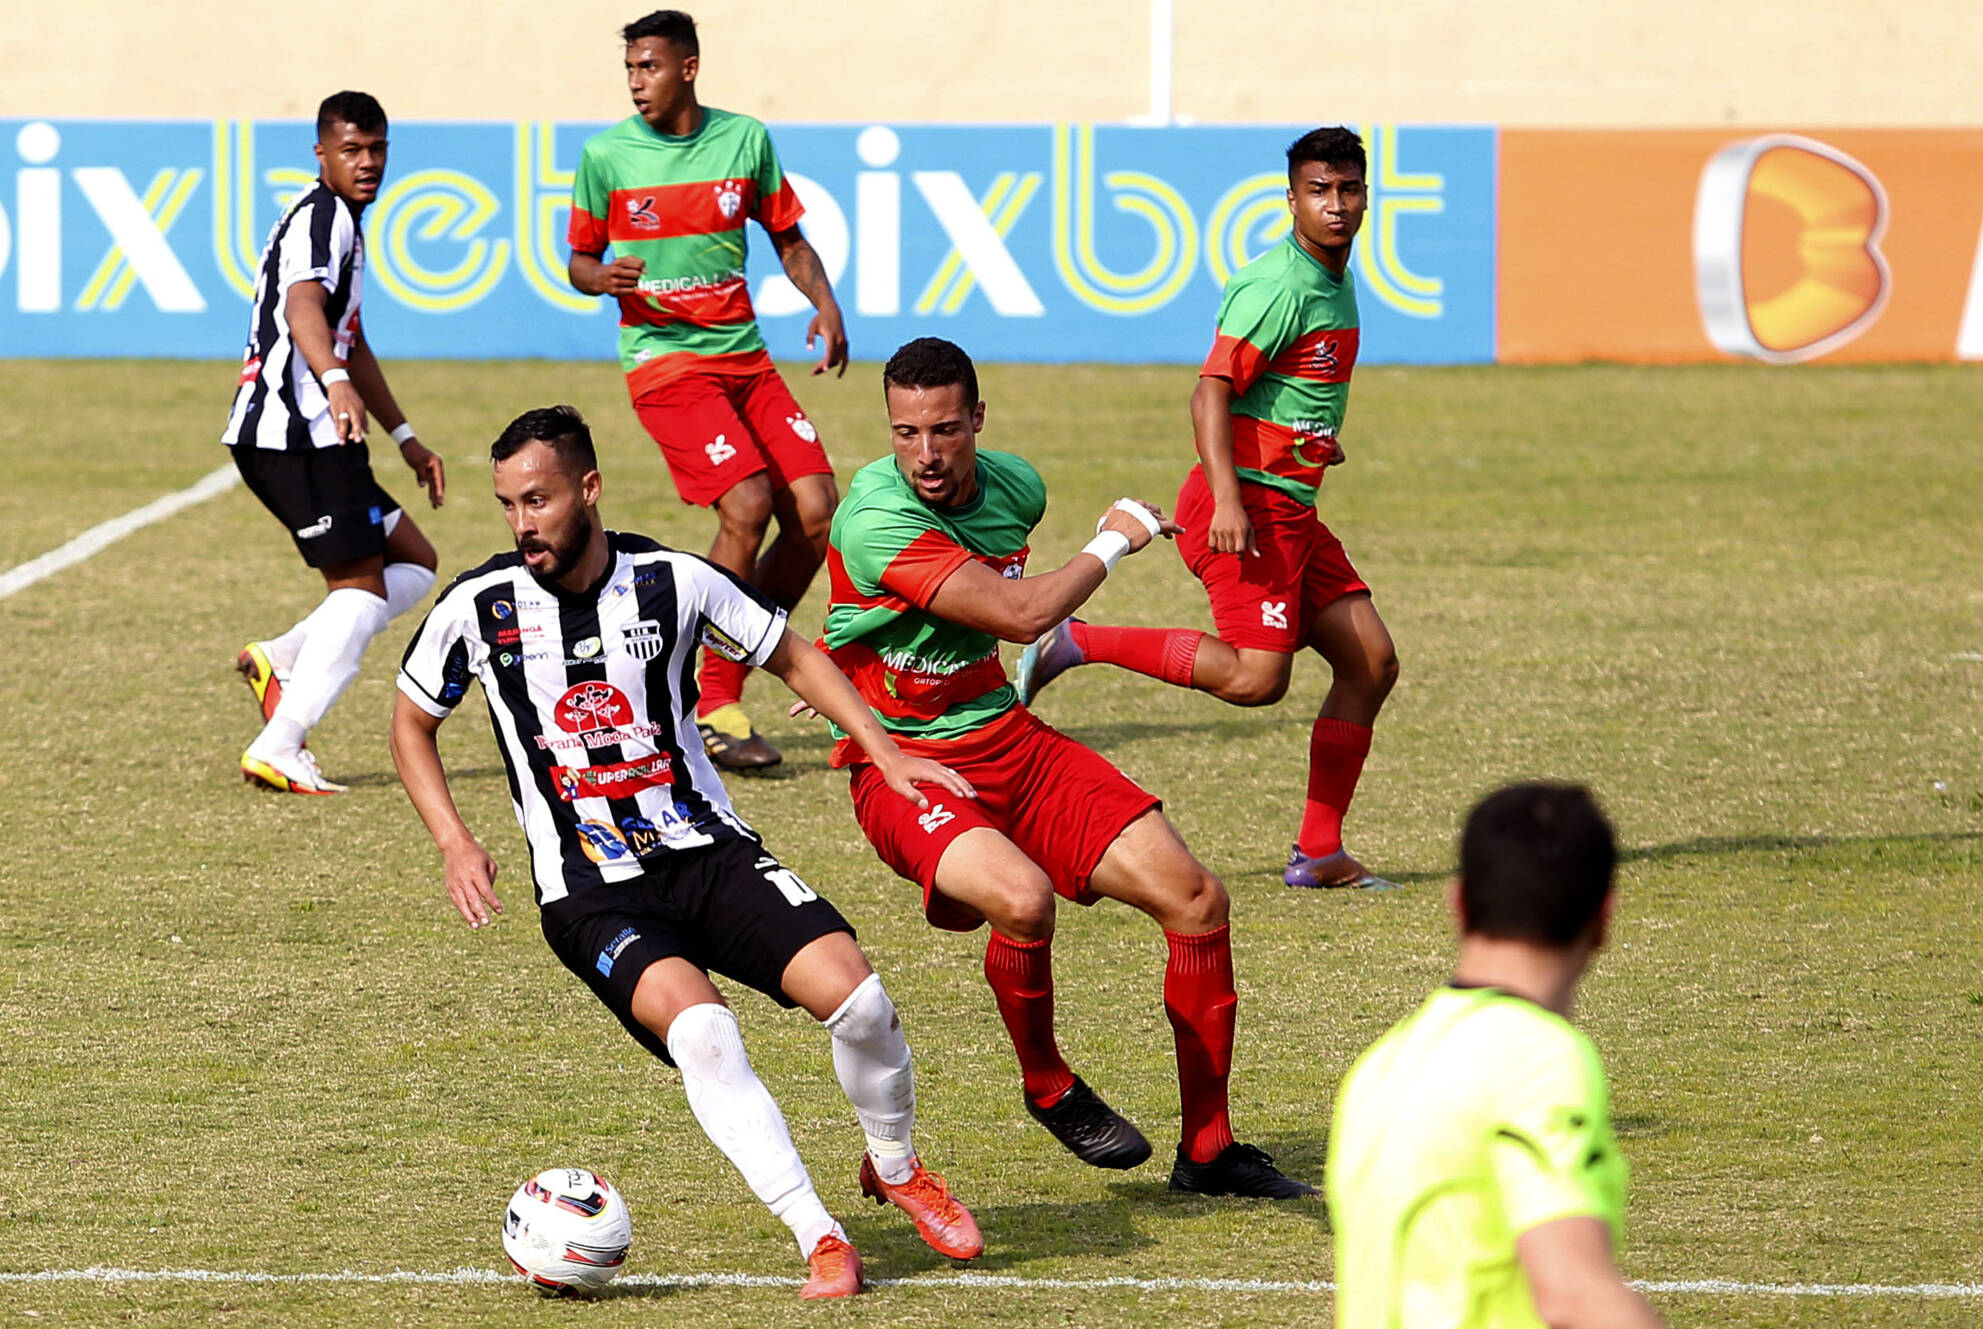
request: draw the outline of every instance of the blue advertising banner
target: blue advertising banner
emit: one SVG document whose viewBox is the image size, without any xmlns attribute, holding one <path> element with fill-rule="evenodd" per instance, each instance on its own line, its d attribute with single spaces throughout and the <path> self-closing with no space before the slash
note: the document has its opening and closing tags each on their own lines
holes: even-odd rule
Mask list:
<svg viewBox="0 0 1983 1329">
<path fill-rule="evenodd" d="M 1071 125 L 979 126 L 773 126 L 774 143 L 808 213 L 803 226 L 835 282 L 856 356 L 878 359 L 914 335 L 941 334 L 994 361 L 1196 362 L 1208 347 L 1222 283 L 1234 269 L 1286 236 L 1284 150 L 1296 127 L 1146 128 Z M 308 122 L 205 122 L 0 119 L 0 355 L 228 357 L 240 352 L 260 248 L 286 201 L 316 176 Z M 567 286 L 565 232 L 572 173 L 592 124 L 395 123 L 387 182 L 367 215 L 366 327 L 386 357 L 612 358 L 614 312 Z M 1373 125 L 1362 127 L 1371 155 L 1372 209 L 1355 252 L 1366 363 L 1488 362 L 1494 357 L 1495 130 Z M 759 233 L 747 267 L 760 320 L 774 355 L 801 357 L 810 307 L 785 279 Z"/>
</svg>

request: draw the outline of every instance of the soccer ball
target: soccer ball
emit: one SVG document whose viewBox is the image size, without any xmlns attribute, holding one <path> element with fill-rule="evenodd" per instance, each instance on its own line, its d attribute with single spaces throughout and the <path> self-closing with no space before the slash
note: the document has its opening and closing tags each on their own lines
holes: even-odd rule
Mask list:
<svg viewBox="0 0 1983 1329">
<path fill-rule="evenodd" d="M 509 1200 L 503 1223 L 503 1248 L 516 1270 L 542 1289 L 552 1292 L 588 1292 L 605 1286 L 621 1271 L 632 1237 L 631 1215 L 622 1196 L 605 1178 L 579 1168 L 556 1168 L 543 1171 L 522 1184 Z"/>
</svg>

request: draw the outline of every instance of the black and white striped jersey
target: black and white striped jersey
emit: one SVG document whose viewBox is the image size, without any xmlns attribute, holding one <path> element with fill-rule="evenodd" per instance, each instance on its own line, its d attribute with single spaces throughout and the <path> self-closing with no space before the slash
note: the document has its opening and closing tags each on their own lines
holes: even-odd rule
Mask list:
<svg viewBox="0 0 1983 1329">
<path fill-rule="evenodd" d="M 325 311 L 339 363 L 346 361 L 357 333 L 364 264 L 363 240 L 358 216 L 349 204 L 320 181 L 297 198 L 274 227 L 262 257 L 253 298 L 252 317 L 240 378 L 222 441 L 230 446 L 247 445 L 276 450 L 302 451 L 339 445 L 324 389 L 293 344 L 283 305 L 290 287 L 305 281 L 318 281 L 329 293 Z"/>
<path fill-rule="evenodd" d="M 699 556 L 669 549 L 643 536 L 608 532 L 611 563 L 599 584 L 575 594 L 536 580 L 517 553 L 502 554 L 460 577 L 442 594 L 408 646 L 398 679 L 399 691 L 430 714 L 445 718 L 463 700 L 470 678 L 480 678 L 505 764 L 515 813 L 529 843 L 538 903 L 545 906 L 592 886 L 637 878 L 658 857 L 732 838 L 758 838 L 733 808 L 699 737 L 694 713 L 696 646 L 761 667 L 784 635 L 785 613 L 755 589 Z"/>
</svg>

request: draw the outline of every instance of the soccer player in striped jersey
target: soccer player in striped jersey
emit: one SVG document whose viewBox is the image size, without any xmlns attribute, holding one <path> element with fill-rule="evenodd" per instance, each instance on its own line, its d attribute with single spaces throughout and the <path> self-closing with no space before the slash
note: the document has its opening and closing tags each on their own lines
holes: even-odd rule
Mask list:
<svg viewBox="0 0 1983 1329">
<path fill-rule="evenodd" d="M 248 487 L 289 531 L 306 564 L 321 572 L 328 594 L 315 610 L 281 635 L 247 644 L 236 664 L 254 694 L 265 724 L 239 761 L 245 780 L 278 791 L 321 796 L 346 790 L 322 776 L 306 737 L 358 672 L 366 647 L 390 620 L 420 602 L 435 581 L 436 554 L 420 529 L 374 479 L 366 442 L 368 419 L 387 432 L 436 509 L 445 497 L 443 460 L 420 442 L 395 400 L 360 322 L 364 251 L 360 219 L 382 183 L 387 157 L 387 119 L 377 100 L 349 90 L 324 99 L 317 117 L 319 179 L 290 205 L 272 231 L 259 268 L 244 364 L 223 439 Z"/>
<path fill-rule="evenodd" d="M 1095 540 L 1058 570 L 1026 577 L 1029 535 L 1044 513 L 1047 496 L 1039 475 L 1021 456 L 977 448 L 986 411 L 970 357 L 949 341 L 923 337 L 899 349 L 883 371 L 894 453 L 859 471 L 832 527 L 825 645 L 902 750 L 937 759 L 970 779 L 976 799 L 943 798 L 920 812 L 897 799 L 864 739 L 837 724 L 833 764 L 850 767 L 855 816 L 883 861 L 921 888 L 925 916 L 934 927 L 965 931 L 991 925 L 983 968 L 1019 1060 L 1025 1108 L 1069 1150 L 1095 1167 L 1130 1168 L 1151 1156 L 1148 1140 L 1072 1071 L 1056 1043 L 1051 956 L 1057 896 L 1085 905 L 1109 897 L 1143 911 L 1162 927 L 1168 947 L 1163 1003 L 1174 1032 L 1183 1134 L 1169 1180 L 1174 1190 L 1283 1199 L 1316 1194 L 1313 1188 L 1279 1171 L 1261 1149 L 1235 1141 L 1227 1107 L 1236 1004 L 1226 889 L 1190 852 L 1151 796 L 1096 753 L 1038 721 L 1019 703 L 999 661 L 1000 640 L 1029 641 L 1091 597 L 1119 558 L 1178 528 L 1151 507 L 1125 498 L 1103 515 Z"/>
<path fill-rule="evenodd" d="M 1660 1329 L 1661 1319 L 1616 1271 L 1612 1251 L 1622 1232 L 1627 1169 L 1612 1129 L 1605 1073 L 1591 1041 L 1568 1022 L 1577 984 L 1604 941 L 1614 902 L 1615 841 L 1609 823 L 1586 789 L 1532 783 L 1504 788 L 1486 797 L 1467 818 L 1449 901 L 1462 933 L 1452 980 L 1362 1053 L 1339 1088 L 1328 1146 L 1328 1190 L 1336 1244 L 1336 1325 L 1425 1329 Z"/>
<path fill-rule="evenodd" d="M 647 1050 L 680 1070 L 691 1113 L 760 1199 L 790 1227 L 812 1271 L 802 1297 L 841 1297 L 860 1291 L 861 1259 L 816 1194 L 777 1106 L 748 1063 L 736 1018 L 708 977 L 713 970 L 814 1015 L 830 1030 L 834 1068 L 868 1138 L 858 1177 L 864 1194 L 903 1209 L 932 1248 L 954 1259 L 973 1259 L 983 1248 L 973 1217 L 919 1161 L 912 1142 L 914 1092 L 909 1050 L 892 1003 L 839 912 L 773 856 L 732 807 L 703 747 L 687 702 L 697 644 L 770 671 L 813 707 L 852 728 L 875 755 L 885 784 L 911 813 L 929 803 L 918 784 L 969 800 L 969 784 L 932 760 L 903 756 L 830 661 L 787 627 L 784 610 L 707 560 L 604 529 L 596 507 L 602 490 L 589 428 L 570 406 L 522 414 L 493 445 L 494 485 L 517 547 L 460 576 L 440 597 L 405 652 L 392 728 L 392 754 L 410 799 L 443 852 L 447 894 L 472 928 L 503 910 L 494 889 L 497 867 L 458 814 L 439 755 L 436 732 L 479 678 L 503 755 L 516 816 L 528 842 L 543 932 L 552 949 Z"/>
<path fill-rule="evenodd" d="M 790 610 L 802 598 L 823 558 L 838 489 L 819 435 L 773 366 L 758 328 L 745 279 L 746 223 L 753 219 L 766 230 L 788 277 L 815 307 L 806 344 L 825 343 L 815 375 L 836 367 L 844 374 L 848 351 L 842 316 L 820 258 L 798 228 L 803 211 L 760 121 L 698 103 L 699 44 L 693 19 L 681 11 L 661 9 L 623 28 L 628 87 L 637 114 L 587 140 L 576 175 L 569 231 L 571 283 L 583 293 L 616 296 L 621 309 L 620 356 L 637 417 L 660 447 L 681 499 L 717 510 L 718 530 L 708 556 Z M 747 667 L 713 652 L 704 654 L 696 709 L 704 742 L 719 767 L 747 771 L 777 764 L 781 754 L 754 729 L 740 703 Z M 765 535 L 775 519 L 777 533 L 766 548 Z"/>
<path fill-rule="evenodd" d="M 1109 663 L 1242 706 L 1271 705 L 1286 695 L 1296 651 L 1312 648 L 1330 664 L 1333 682 L 1311 730 L 1306 805 L 1283 879 L 1289 886 L 1389 888 L 1344 848 L 1342 829 L 1371 741 L 1373 724 L 1397 677 L 1394 644 L 1364 582 L 1316 510 L 1325 470 L 1346 460 L 1338 437 L 1359 345 L 1359 323 L 1349 257 L 1366 210 L 1365 153 L 1358 135 L 1339 127 L 1306 133 L 1287 149 L 1289 238 L 1231 276 L 1219 310 L 1215 341 L 1190 403 L 1199 463 L 1178 494 L 1179 551 L 1208 592 L 1217 636 L 1189 630 L 1100 626 L 1069 618 L 1023 653 L 1018 672 L 1021 699 L 1029 704 L 1060 672 L 1083 663 Z"/>
</svg>

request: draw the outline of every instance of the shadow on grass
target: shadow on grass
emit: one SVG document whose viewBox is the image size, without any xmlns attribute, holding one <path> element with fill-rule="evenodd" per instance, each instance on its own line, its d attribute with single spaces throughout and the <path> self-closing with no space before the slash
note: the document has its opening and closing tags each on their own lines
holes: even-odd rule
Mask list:
<svg viewBox="0 0 1983 1329">
<path fill-rule="evenodd" d="M 1619 862 L 1657 861 L 1679 857 L 1730 855 L 1759 852 L 1804 851 L 1859 845 L 1914 845 L 1951 844 L 1983 841 L 1983 832 L 1933 832 L 1908 835 L 1822 836 L 1799 836 L 1764 833 L 1746 836 L 1702 837 L 1660 845 L 1620 849 Z"/>
</svg>

